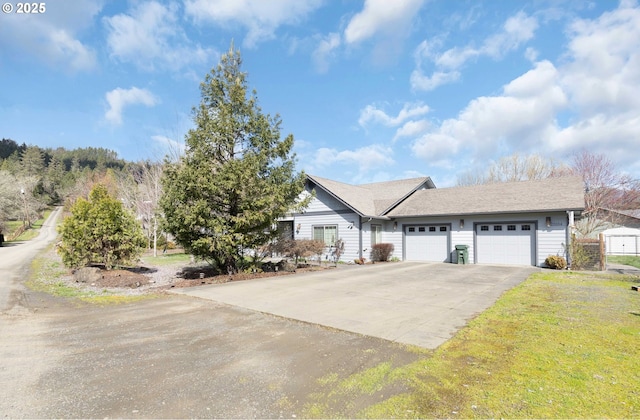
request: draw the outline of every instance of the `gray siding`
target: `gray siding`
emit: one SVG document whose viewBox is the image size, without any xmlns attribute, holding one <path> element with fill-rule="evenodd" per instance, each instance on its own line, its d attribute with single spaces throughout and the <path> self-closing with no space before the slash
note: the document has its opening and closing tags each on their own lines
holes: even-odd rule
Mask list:
<svg viewBox="0 0 640 420">
<path fill-rule="evenodd" d="M 360 245 L 359 238 L 359 224 L 360 220 L 359 216 L 344 205 L 321 189 L 316 189 L 316 195 L 311 202 L 303 214 L 295 214 L 293 218 L 294 222 L 294 239 L 313 239 L 313 227 L 324 225 L 337 225 L 337 237 L 345 242 L 345 251 L 339 260 L 346 261 L 352 261 L 359 256 Z M 330 248 L 326 248 L 322 257 L 324 261 L 327 257 L 331 258 L 330 253 Z"/>
</svg>

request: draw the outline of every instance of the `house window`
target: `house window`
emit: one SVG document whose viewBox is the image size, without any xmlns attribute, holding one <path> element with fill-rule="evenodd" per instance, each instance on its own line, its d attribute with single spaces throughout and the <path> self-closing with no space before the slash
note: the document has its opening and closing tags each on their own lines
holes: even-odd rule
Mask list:
<svg viewBox="0 0 640 420">
<path fill-rule="evenodd" d="M 514 225 L 508 225 L 508 230 L 510 231 L 514 231 L 516 230 L 516 226 Z"/>
<path fill-rule="evenodd" d="M 415 227 L 409 227 L 408 230 L 410 232 L 415 232 Z"/>
<path fill-rule="evenodd" d="M 489 229 L 489 227 L 485 225 L 486 226 L 481 226 L 481 231 L 488 231 Z"/>
<path fill-rule="evenodd" d="M 425 227 L 419 227 L 419 232 L 425 232 Z"/>
<path fill-rule="evenodd" d="M 521 228 L 521 230 L 525 231 L 529 231 L 531 230 L 531 226 L 529 225 L 522 225 Z"/>
<path fill-rule="evenodd" d="M 441 226 L 439 229 L 439 231 L 444 232 L 446 232 L 447 231 L 447 227 L 445 226 Z"/>
<path fill-rule="evenodd" d="M 493 230 L 496 231 L 501 231 L 502 229 L 502 225 L 494 225 Z"/>
<path fill-rule="evenodd" d="M 436 230 L 437 229 L 433 226 L 430 226 L 429 228 L 429 232 L 435 232 Z"/>
<path fill-rule="evenodd" d="M 371 245 L 377 244 L 382 242 L 382 236 L 381 238 L 382 232 L 382 226 L 380 225 L 371 225 Z"/>
<path fill-rule="evenodd" d="M 314 236 L 312 237 L 316 240 L 324 241 L 325 246 L 329 247 L 334 245 L 337 239 L 337 225 L 325 225 L 323 226 L 314 226 L 313 229 Z"/>
</svg>

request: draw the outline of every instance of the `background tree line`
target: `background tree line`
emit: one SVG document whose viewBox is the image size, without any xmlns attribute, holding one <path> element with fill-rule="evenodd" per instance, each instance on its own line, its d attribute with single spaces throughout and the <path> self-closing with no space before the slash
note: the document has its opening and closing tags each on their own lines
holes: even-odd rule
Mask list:
<svg viewBox="0 0 640 420">
<path fill-rule="evenodd" d="M 38 218 L 45 208 L 57 205 L 65 205 L 67 210 L 80 198 L 87 199 L 91 190 L 97 185 L 103 185 L 111 196 L 123 203 L 124 207 L 133 214 L 145 231 L 148 247 L 152 244 L 153 229 L 150 223 L 158 203 L 160 178 L 163 164 L 146 161 L 138 162 L 130 162 L 118 157 L 117 153 L 108 149 L 91 147 L 68 150 L 64 148 L 43 148 L 33 145 L 20 144 L 14 140 L 3 138 L 0 142 L 0 228 L 7 232 L 7 222 L 13 220 L 23 221 L 26 226 Z"/>
</svg>

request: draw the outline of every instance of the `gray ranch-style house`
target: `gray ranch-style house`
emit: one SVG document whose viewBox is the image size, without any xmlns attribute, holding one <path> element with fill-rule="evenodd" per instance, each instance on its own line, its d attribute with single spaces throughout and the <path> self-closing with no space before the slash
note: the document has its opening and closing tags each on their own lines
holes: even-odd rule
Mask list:
<svg viewBox="0 0 640 420">
<path fill-rule="evenodd" d="M 548 255 L 560 255 L 566 258 L 574 221 L 584 209 L 584 190 L 581 178 L 572 176 L 526 181 L 437 189 L 429 177 L 425 177 L 358 185 L 352 185 L 307 174 L 304 194 L 314 194 L 310 204 L 302 213 L 292 214 L 280 221 L 280 229 L 295 239 L 320 239 L 327 245 L 325 258 L 329 258 L 335 239 L 343 239 L 346 248 L 340 259 L 347 262 L 363 257 L 370 261 L 371 246 L 377 243 L 392 243 L 395 247 L 393 257 L 406 261 L 457 262 L 456 245 L 467 245 L 469 263 L 501 264 L 543 266 Z"/>
</svg>

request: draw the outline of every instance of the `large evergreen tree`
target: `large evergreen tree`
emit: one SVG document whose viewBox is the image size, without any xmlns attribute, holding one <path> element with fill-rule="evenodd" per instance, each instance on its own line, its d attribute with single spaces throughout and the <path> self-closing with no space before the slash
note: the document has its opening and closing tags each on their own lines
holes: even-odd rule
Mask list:
<svg viewBox="0 0 640 420">
<path fill-rule="evenodd" d="M 264 115 L 258 104 L 255 90 L 249 94 L 245 72 L 241 71 L 241 54 L 231 46 L 220 62 L 201 83 L 201 103 L 193 109 L 195 126 L 185 137 L 186 153 L 176 162 L 167 162 L 163 182 L 164 194 L 161 205 L 166 221 L 166 229 L 191 253 L 232 273 L 236 272 L 244 252 L 266 243 L 277 234 L 274 225 L 277 219 L 293 209 L 307 204 L 296 201 L 304 185 L 304 174 L 295 172 L 295 156 L 292 152 L 294 141 L 292 134 L 280 139 L 281 118 Z"/>
</svg>

